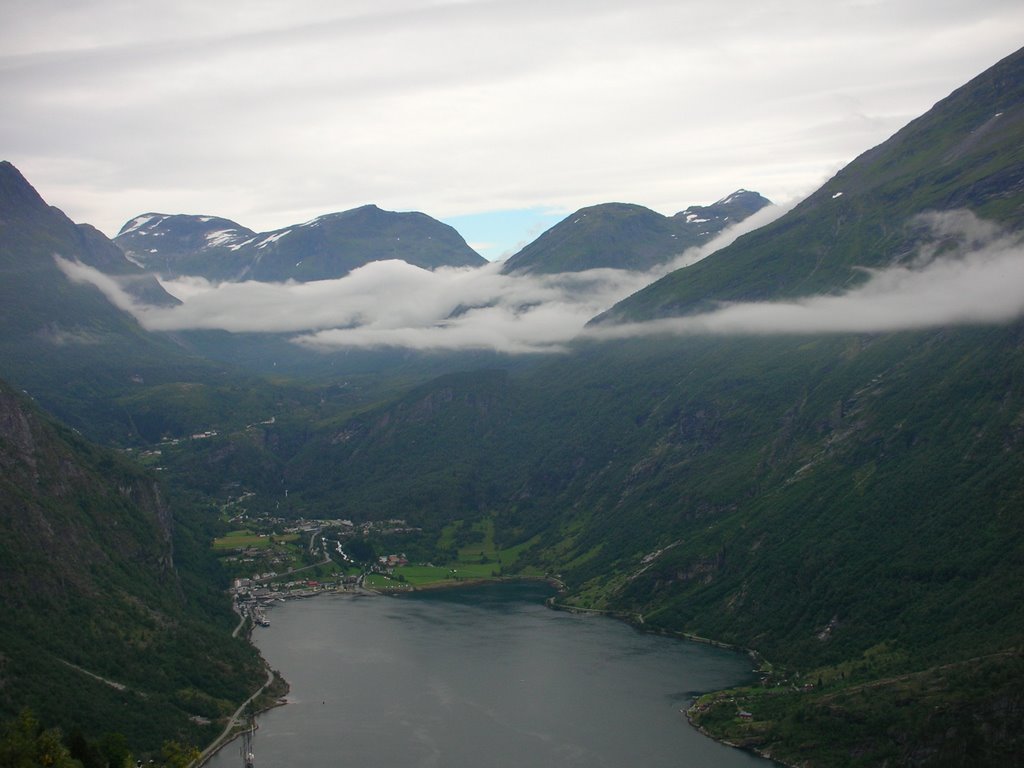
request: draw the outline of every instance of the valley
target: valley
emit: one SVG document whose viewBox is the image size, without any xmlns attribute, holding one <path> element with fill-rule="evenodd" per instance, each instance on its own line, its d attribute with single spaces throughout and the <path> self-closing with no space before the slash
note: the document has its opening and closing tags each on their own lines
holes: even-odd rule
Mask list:
<svg viewBox="0 0 1024 768">
<path fill-rule="evenodd" d="M 236 611 L 259 621 L 258 603 L 327 592 L 415 593 L 428 608 L 430 589 L 520 579 L 556 581 L 560 608 L 626 618 L 646 633 L 705 639 L 758 654 L 759 679 L 722 691 L 690 689 L 680 707 L 704 733 L 791 765 L 1013 765 L 1024 751 L 1019 721 L 1024 709 L 1024 215 L 1024 51 L 1019 51 L 957 90 L 780 217 L 666 274 L 685 226 L 713 220 L 703 206 L 665 217 L 617 203 L 576 212 L 499 269 L 476 263 L 459 237 L 457 260 L 413 266 L 379 245 L 441 239 L 437 223 L 368 206 L 315 219 L 301 238 L 294 228 L 258 235 L 224 218 L 147 214 L 129 221 L 115 245 L 48 205 L 9 162 L 0 165 L 0 411 L 0 591 L 9 620 L 0 632 L 0 714 L 13 723 L 26 706 L 44 722 L 93 740 L 113 732 L 139 757 L 198 752 L 234 722 L 241 703 L 271 680 L 256 706 L 271 705 L 286 689 L 246 639 Z M 227 327 L 147 327 L 159 311 L 189 312 L 193 297 L 168 295 L 138 248 L 147 237 L 170 245 L 148 252 L 214 291 L 263 291 L 268 303 L 242 306 L 247 316 L 311 310 L 293 330 L 230 330 L 232 306 L 220 306 Z M 394 307 L 404 339 L 460 334 L 495 323 L 559 323 L 570 295 L 578 335 L 511 353 L 497 344 L 404 345 L 382 331 L 374 305 Z M 312 289 L 327 306 L 340 295 L 360 304 L 337 327 L 315 315 Z M 739 202 L 746 216 L 766 207 L 760 195 L 736 192 L 707 209 Z M 314 245 L 308 274 L 291 246 Z M 343 340 L 312 349 L 305 333 Z M 693 233 L 698 250 L 718 236 L 709 229 Z M 583 325 L 577 310 L 597 305 L 608 299 Z"/>
</svg>

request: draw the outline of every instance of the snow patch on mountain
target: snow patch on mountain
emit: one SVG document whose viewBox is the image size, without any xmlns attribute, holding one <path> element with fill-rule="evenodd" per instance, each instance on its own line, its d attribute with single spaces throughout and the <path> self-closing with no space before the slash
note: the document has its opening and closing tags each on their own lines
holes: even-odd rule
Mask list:
<svg viewBox="0 0 1024 768">
<path fill-rule="evenodd" d="M 293 231 L 289 229 L 282 232 L 272 234 L 268 236 L 256 245 L 256 248 L 261 249 L 283 238 Z"/>
<path fill-rule="evenodd" d="M 155 219 L 158 219 L 157 223 L 164 220 L 167 217 L 156 214 L 146 214 L 137 217 L 129 222 L 122 230 L 120 234 L 123 235 L 136 231 L 147 225 Z M 144 231 L 139 234 L 146 234 Z"/>
<path fill-rule="evenodd" d="M 229 229 L 224 230 L 217 230 L 206 234 L 207 247 L 212 248 L 227 245 L 238 238 L 238 234 L 237 230 Z"/>
</svg>

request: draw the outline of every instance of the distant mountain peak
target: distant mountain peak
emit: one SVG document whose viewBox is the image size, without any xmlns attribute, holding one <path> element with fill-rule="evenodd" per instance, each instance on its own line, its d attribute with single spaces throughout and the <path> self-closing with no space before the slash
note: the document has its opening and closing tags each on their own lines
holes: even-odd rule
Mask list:
<svg viewBox="0 0 1024 768">
<path fill-rule="evenodd" d="M 0 204 L 5 212 L 16 209 L 38 209 L 46 210 L 50 208 L 36 190 L 13 164 L 5 160 L 0 162 Z"/>
<path fill-rule="evenodd" d="M 701 244 L 731 224 L 737 223 L 771 202 L 757 193 L 740 189 L 709 206 L 692 206 L 670 217 L 637 204 L 617 202 L 600 204 L 583 208 L 570 215 L 507 260 L 503 269 L 504 273 L 543 273 L 574 272 L 597 268 L 645 270 L 667 263 L 687 249 Z"/>
<path fill-rule="evenodd" d="M 338 278 L 369 262 L 396 258 L 426 269 L 444 266 L 480 266 L 486 263 L 453 228 L 419 212 L 391 212 L 369 203 L 352 209 L 323 215 L 273 231 L 257 233 L 230 220 L 211 216 L 172 215 L 153 213 L 142 214 L 127 222 L 115 240 L 128 257 L 147 269 L 167 276 L 192 275 L 214 280 L 307 281 Z"/>
<path fill-rule="evenodd" d="M 715 205 L 727 205 L 733 202 L 738 198 L 753 195 L 760 197 L 759 193 L 750 191 L 740 188 L 729 195 L 715 202 Z"/>
<path fill-rule="evenodd" d="M 151 304 L 170 305 L 178 302 L 163 290 L 155 279 L 130 262 L 115 244 L 89 224 L 76 224 L 57 208 L 49 205 L 14 165 L 3 160 L 0 164 L 0 234 L 9 243 L 22 242 L 16 247 L 0 245 L 0 263 L 18 273 L 5 278 L 12 286 L 23 279 L 31 281 L 33 274 L 41 273 L 48 276 L 41 279 L 40 284 L 49 284 L 55 276 L 52 257 L 55 253 L 99 270 L 121 282 L 125 290 L 136 298 Z M 46 249 L 34 247 L 35 242 L 44 233 Z M 17 296 L 12 296 L 7 303 L 12 307 Z"/>
<path fill-rule="evenodd" d="M 118 236 L 124 235 L 139 230 L 152 224 L 155 218 L 158 223 L 167 218 L 167 215 L 155 213 L 147 213 L 138 216 L 128 222 L 126 222 L 118 233 Z"/>
</svg>

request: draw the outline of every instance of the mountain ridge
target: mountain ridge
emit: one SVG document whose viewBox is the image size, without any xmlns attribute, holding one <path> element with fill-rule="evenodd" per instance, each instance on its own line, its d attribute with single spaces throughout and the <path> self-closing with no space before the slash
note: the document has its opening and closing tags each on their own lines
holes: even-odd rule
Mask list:
<svg viewBox="0 0 1024 768">
<path fill-rule="evenodd" d="M 369 262 L 396 258 L 423 268 L 482 266 L 487 261 L 469 247 L 455 229 L 419 212 L 389 212 L 371 204 L 344 211 L 326 214 L 305 222 L 259 234 L 230 220 L 212 216 L 175 215 L 152 213 L 142 214 L 128 221 L 113 240 L 131 260 L 148 270 L 170 278 L 186 275 L 228 282 L 247 280 L 278 282 L 293 280 L 300 282 L 338 278 Z"/>
<path fill-rule="evenodd" d="M 138 438 L 131 414 L 116 402 L 117 398 L 153 384 L 196 379 L 211 381 L 223 376 L 223 369 L 187 351 L 171 337 L 147 332 L 132 315 L 111 303 L 97 287 L 70 279 L 56 259 L 90 266 L 105 273 L 138 301 L 169 306 L 177 303 L 150 274 L 128 261 L 117 247 L 91 226 L 75 224 L 57 208 L 48 205 L 13 165 L 0 162 L 0 377 L 31 393 L 49 412 L 93 438 L 118 442 Z"/>
<path fill-rule="evenodd" d="M 592 321 L 593 325 L 699 313 L 726 302 L 795 298 L 844 290 L 863 281 L 867 275 L 859 268 L 887 267 L 913 255 L 918 239 L 911 220 L 925 211 L 971 210 L 980 217 L 1018 229 L 1024 221 L 1024 150 L 1019 139 L 1024 128 L 1024 48 L 1007 57 L 950 94 L 883 143 L 863 153 L 784 216 L 692 266 L 673 272 L 616 305 Z"/>
<path fill-rule="evenodd" d="M 737 223 L 771 203 L 758 193 L 741 189 L 708 206 L 691 206 L 671 216 L 666 216 L 639 205 L 626 203 L 604 203 L 580 209 L 549 229 L 506 261 L 502 270 L 505 274 L 550 274 L 600 268 L 612 268 L 644 271 L 666 264 L 689 248 L 702 244 L 731 224 Z"/>
</svg>

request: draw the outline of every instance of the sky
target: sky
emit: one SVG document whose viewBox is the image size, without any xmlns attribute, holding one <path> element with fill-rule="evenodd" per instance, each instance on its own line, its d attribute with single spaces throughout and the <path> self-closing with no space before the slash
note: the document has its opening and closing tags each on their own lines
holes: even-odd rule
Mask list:
<svg viewBox="0 0 1024 768">
<path fill-rule="evenodd" d="M 387 210 L 419 210 L 455 226 L 488 259 L 504 259 L 577 208 L 612 201 L 639 203 L 666 214 L 722 198 L 738 188 L 755 189 L 776 202 L 794 202 L 957 87 L 1021 46 L 1024 6 L 1019 0 L 633 0 L 317 0 L 226 2 L 222 0 L 0 0 L 0 159 L 10 160 L 51 204 L 113 236 L 128 219 L 144 212 L 214 214 L 264 232 L 372 202 Z"/>
</svg>

